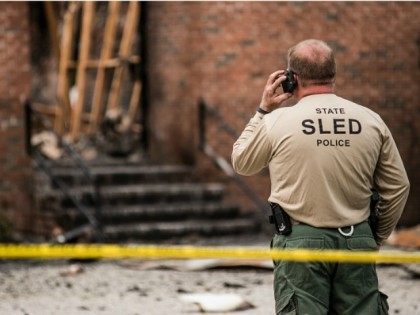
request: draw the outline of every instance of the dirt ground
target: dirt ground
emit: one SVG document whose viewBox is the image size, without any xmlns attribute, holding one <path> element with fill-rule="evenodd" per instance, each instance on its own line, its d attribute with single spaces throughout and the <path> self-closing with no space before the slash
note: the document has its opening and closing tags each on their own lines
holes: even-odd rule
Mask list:
<svg viewBox="0 0 420 315">
<path fill-rule="evenodd" d="M 260 269 L 232 269 L 201 271 L 180 271 L 159 269 L 151 270 L 142 270 L 145 262 L 136 260 L 124 261 L 100 261 L 81 264 L 82 272 L 71 275 L 62 275 L 69 270 L 70 261 L 52 261 L 0 262 L 0 314 L 28 314 L 32 315 L 63 314 L 125 314 L 129 315 L 200 314 L 198 306 L 180 300 L 181 295 L 187 293 L 237 293 L 253 304 L 255 308 L 227 314 L 274 314 L 274 302 L 272 288 L 272 271 Z M 399 266 L 378 266 L 381 290 L 389 295 L 390 314 L 420 314 L 420 280 Z M 187 262 L 179 261 L 175 263 L 181 266 Z M 161 262 L 152 262 L 157 266 Z"/>
</svg>

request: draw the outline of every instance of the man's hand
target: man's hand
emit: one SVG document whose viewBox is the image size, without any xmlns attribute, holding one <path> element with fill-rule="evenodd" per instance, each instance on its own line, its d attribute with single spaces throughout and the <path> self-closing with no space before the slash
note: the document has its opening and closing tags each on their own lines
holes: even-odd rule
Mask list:
<svg viewBox="0 0 420 315">
<path fill-rule="evenodd" d="M 278 70 L 270 75 L 267 82 L 265 87 L 260 105 L 260 108 L 268 112 L 270 112 L 280 107 L 283 102 L 293 95 L 290 93 L 277 93 L 276 91 L 282 82 L 287 78 L 283 75 L 285 71 L 283 70 Z"/>
</svg>

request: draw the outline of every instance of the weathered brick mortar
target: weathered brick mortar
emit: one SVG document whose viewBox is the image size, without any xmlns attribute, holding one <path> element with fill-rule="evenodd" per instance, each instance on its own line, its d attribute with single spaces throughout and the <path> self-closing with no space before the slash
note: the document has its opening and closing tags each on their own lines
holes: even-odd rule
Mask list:
<svg viewBox="0 0 420 315">
<path fill-rule="evenodd" d="M 33 223 L 31 219 L 34 213 L 32 208 L 31 199 L 32 190 L 30 160 L 25 156 L 24 141 L 23 106 L 22 102 L 28 95 L 30 84 L 29 36 L 28 7 L 26 3 L 2 2 L 0 6 L 0 67 L 1 71 L 0 90 L 0 189 L 0 211 L 11 223 L 17 231 L 29 231 L 32 227 Z"/>
</svg>

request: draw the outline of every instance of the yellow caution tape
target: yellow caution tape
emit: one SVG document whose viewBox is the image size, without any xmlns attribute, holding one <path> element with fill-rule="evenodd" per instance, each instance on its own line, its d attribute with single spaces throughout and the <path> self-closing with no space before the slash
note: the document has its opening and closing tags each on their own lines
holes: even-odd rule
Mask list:
<svg viewBox="0 0 420 315">
<path fill-rule="evenodd" d="M 129 245 L 93 244 L 60 245 L 42 244 L 18 245 L 12 244 L 0 244 L 0 259 L 58 259 L 67 258 L 90 259 L 98 258 L 109 259 L 135 258 L 150 259 L 206 259 L 210 258 L 225 259 L 252 259 L 265 260 L 270 259 L 302 262 L 311 261 L 358 263 L 420 263 L 420 252 L 384 251 L 350 251 L 328 250 L 271 250 L 267 248 L 257 247 L 205 247 L 183 246 L 159 246 Z"/>
</svg>

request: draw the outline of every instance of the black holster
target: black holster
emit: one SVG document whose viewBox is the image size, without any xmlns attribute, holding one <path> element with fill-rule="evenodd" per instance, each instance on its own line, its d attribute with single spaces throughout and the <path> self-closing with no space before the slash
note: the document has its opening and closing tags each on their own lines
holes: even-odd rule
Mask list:
<svg viewBox="0 0 420 315">
<path fill-rule="evenodd" d="M 372 190 L 372 194 L 370 202 L 370 215 L 368 219 L 368 222 L 372 231 L 372 233 L 376 241 L 378 240 L 377 233 L 380 212 L 379 205 L 381 198 L 379 194 L 376 190 Z"/>
<path fill-rule="evenodd" d="M 290 217 L 284 210 L 281 206 L 276 203 L 270 203 L 271 210 L 273 214 L 269 216 L 269 223 L 274 225 L 275 227 L 275 232 L 280 235 L 289 235 L 292 231 L 292 226 Z"/>
</svg>

